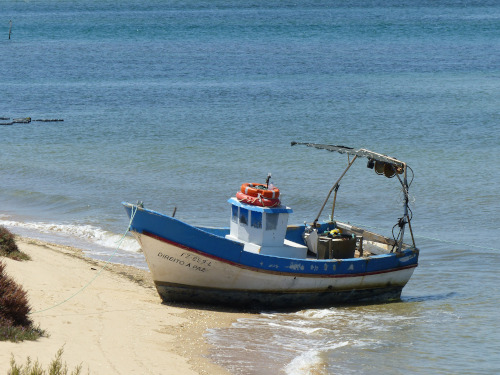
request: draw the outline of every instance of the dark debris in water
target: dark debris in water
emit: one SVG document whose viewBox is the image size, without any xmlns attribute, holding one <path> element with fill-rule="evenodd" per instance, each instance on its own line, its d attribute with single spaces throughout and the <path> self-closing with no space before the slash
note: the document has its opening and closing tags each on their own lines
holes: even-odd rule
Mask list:
<svg viewBox="0 0 500 375">
<path fill-rule="evenodd" d="M 4 125 L 23 124 L 27 124 L 33 122 L 60 122 L 65 121 L 62 119 L 38 119 L 32 120 L 32 117 L 15 118 L 10 121 L 9 120 L 11 119 L 8 117 L 0 117 L 0 121 L 9 121 L 9 122 L 0 123 L 0 125 Z"/>
<path fill-rule="evenodd" d="M 452 298 L 458 295 L 460 295 L 456 292 L 450 292 L 448 293 L 444 293 L 431 295 L 427 295 L 411 297 L 403 297 L 401 298 L 402 302 L 418 302 L 433 301 L 444 300 Z"/>
</svg>

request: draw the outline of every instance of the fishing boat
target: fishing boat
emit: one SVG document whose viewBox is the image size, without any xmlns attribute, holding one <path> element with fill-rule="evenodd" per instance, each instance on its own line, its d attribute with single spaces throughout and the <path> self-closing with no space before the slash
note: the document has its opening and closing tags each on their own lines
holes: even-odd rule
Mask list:
<svg viewBox="0 0 500 375">
<path fill-rule="evenodd" d="M 402 291 L 418 264 L 419 251 L 415 245 L 411 224 L 408 190 L 408 171 L 412 171 L 405 163 L 394 158 L 364 149 L 355 149 L 343 146 L 293 142 L 292 145 L 302 145 L 347 154 L 348 162 L 345 169 L 328 193 L 315 219 L 302 225 L 287 225 L 292 209 L 281 203 L 280 190 L 271 184 L 269 175 L 265 183 L 243 183 L 234 197 L 229 198 L 229 227 L 219 228 L 194 226 L 170 216 L 144 208 L 143 204 L 123 203 L 130 220 L 130 229 L 142 248 L 158 292 L 164 302 L 193 302 L 198 304 L 225 305 L 254 309 L 289 309 L 359 303 L 375 303 L 399 300 Z M 339 183 L 355 161 L 362 157 L 368 158 L 368 167 L 381 175 L 400 182 L 404 196 L 403 216 L 396 221 L 396 235 L 389 238 L 350 224 L 333 220 Z M 334 193 L 331 218 L 323 223 L 319 219 L 333 192 Z M 405 228 L 411 233 L 411 245 L 403 242 Z"/>
</svg>

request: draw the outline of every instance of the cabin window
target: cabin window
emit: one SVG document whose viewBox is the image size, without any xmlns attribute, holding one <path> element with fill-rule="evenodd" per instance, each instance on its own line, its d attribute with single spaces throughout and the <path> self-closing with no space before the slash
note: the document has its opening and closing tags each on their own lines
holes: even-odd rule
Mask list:
<svg viewBox="0 0 500 375">
<path fill-rule="evenodd" d="M 266 230 L 275 230 L 277 227 L 279 214 L 267 214 L 266 219 Z"/>
<path fill-rule="evenodd" d="M 232 222 L 238 223 L 238 207 L 234 205 L 232 205 L 232 216 L 231 218 Z"/>
<path fill-rule="evenodd" d="M 248 210 L 240 207 L 240 212 L 239 219 L 240 225 L 248 225 L 248 217 L 249 215 Z"/>
<path fill-rule="evenodd" d="M 262 213 L 260 212 L 252 211 L 251 218 L 251 226 L 255 228 L 262 228 Z"/>
</svg>

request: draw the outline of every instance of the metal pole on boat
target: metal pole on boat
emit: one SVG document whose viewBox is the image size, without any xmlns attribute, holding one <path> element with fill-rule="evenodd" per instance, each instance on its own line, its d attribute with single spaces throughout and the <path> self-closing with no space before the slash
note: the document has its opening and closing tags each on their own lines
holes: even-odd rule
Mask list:
<svg viewBox="0 0 500 375">
<path fill-rule="evenodd" d="M 404 165 L 404 176 L 402 184 L 403 185 L 404 201 L 404 211 L 403 224 L 399 226 L 402 228 L 400 229 L 401 233 L 400 239 L 398 243 L 398 247 L 397 251 L 400 252 L 402 248 L 403 241 L 404 235 L 404 225 L 408 220 L 408 199 L 407 178 L 407 172 L 406 165 Z"/>
<path fill-rule="evenodd" d="M 339 178 L 330 190 L 318 214 L 313 223 L 313 226 L 316 227 L 316 223 L 318 222 L 320 216 L 330 197 L 333 190 L 338 186 L 340 181 L 344 176 L 349 169 L 357 158 L 356 154 L 353 159 L 349 163 L 347 167 Z M 333 221 L 333 216 L 332 219 Z"/>
<path fill-rule="evenodd" d="M 340 185 L 338 183 L 335 187 L 335 191 L 334 196 L 332 207 L 331 220 L 332 222 L 334 219 L 334 213 L 336 201 L 337 193 Z"/>
<path fill-rule="evenodd" d="M 411 237 L 412 239 L 413 247 L 416 248 L 416 246 L 412 229 L 411 225 L 411 221 L 409 217 L 408 216 L 409 194 L 409 189 L 407 179 L 407 167 L 405 163 L 404 168 L 404 175 L 405 195 L 405 215 L 406 215 L 409 228 Z"/>
<path fill-rule="evenodd" d="M 408 223 L 409 228 L 412 239 L 413 247 L 416 247 L 412 229 L 411 226 L 410 218 L 408 213 L 409 209 L 409 194 L 408 190 L 409 190 L 407 179 L 407 167 L 405 163 L 403 167 L 404 169 L 404 176 L 402 181 L 398 174 L 396 174 L 401 183 L 403 188 L 404 198 L 404 219 L 402 223 Z M 403 242 L 404 232 L 404 224 L 401 227 L 401 237 L 398 243 L 398 251 L 401 251 Z"/>
</svg>

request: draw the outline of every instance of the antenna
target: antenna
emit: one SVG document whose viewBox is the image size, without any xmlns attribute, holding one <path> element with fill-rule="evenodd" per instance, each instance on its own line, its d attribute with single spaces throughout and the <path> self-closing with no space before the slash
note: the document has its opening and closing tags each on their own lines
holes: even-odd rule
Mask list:
<svg viewBox="0 0 500 375">
<path fill-rule="evenodd" d="M 266 186 L 269 187 L 269 181 L 271 177 L 271 173 L 268 173 L 266 181 Z"/>
</svg>

